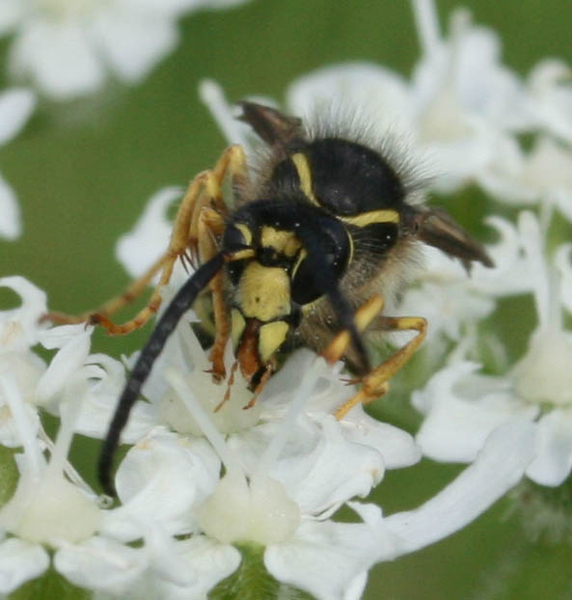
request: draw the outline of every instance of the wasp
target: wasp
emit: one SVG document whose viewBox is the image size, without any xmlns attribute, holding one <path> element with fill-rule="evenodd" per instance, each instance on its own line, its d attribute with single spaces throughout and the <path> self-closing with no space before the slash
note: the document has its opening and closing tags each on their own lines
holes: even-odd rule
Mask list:
<svg viewBox="0 0 572 600">
<path fill-rule="evenodd" d="M 123 295 L 105 304 L 97 312 L 78 317 L 104 326 L 111 334 L 123 334 L 143 325 L 159 308 L 162 289 L 169 281 L 177 258 L 197 267 L 162 314 L 131 373 L 120 399 L 100 455 L 99 476 L 105 492 L 114 493 L 110 472 L 122 429 L 155 361 L 178 322 L 204 290 L 210 291 L 214 324 L 214 338 L 210 356 L 213 377 L 222 383 L 226 375 L 222 354 L 231 338 L 237 363 L 255 398 L 280 364 L 280 356 L 293 347 L 306 346 L 323 355 L 331 363 L 343 358 L 361 389 L 335 412 L 338 419 L 359 402 L 366 403 L 386 393 L 391 378 L 409 359 L 426 336 L 427 323 L 422 317 L 393 317 L 383 314 L 384 303 L 404 286 L 408 266 L 415 261 L 420 243 L 433 246 L 469 265 L 475 260 L 490 268 L 493 263 L 481 245 L 444 212 L 418 203 L 419 185 L 408 180 L 406 164 L 391 159 L 387 152 L 353 136 L 323 127 L 313 131 L 300 120 L 269 107 L 243 101 L 241 119 L 247 123 L 267 146 L 255 174 L 249 174 L 243 149 L 239 146 L 228 147 L 212 170 L 202 172 L 192 180 L 177 212 L 168 249 L 142 278 L 132 284 Z M 362 336 L 364 331 L 414 331 L 414 337 L 381 364 L 372 367 Z M 148 303 L 131 321 L 117 326 L 108 317 L 142 291 L 159 271 L 161 278 Z M 229 178 L 235 207 L 229 209 L 223 198 L 222 185 Z M 52 314 L 53 320 L 71 322 L 61 314 Z"/>
</svg>

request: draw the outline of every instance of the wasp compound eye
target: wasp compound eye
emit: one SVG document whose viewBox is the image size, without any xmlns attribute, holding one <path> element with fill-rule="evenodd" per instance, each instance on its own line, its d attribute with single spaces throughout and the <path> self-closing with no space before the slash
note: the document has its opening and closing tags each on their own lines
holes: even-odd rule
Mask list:
<svg viewBox="0 0 572 600">
<path fill-rule="evenodd" d="M 325 291 L 319 283 L 320 279 L 316 275 L 316 264 L 320 265 L 333 277 L 334 281 L 340 280 L 351 258 L 352 244 L 348 232 L 337 220 L 333 219 L 323 224 L 317 244 L 320 253 L 309 260 L 306 251 L 302 251 L 292 273 L 291 293 L 293 302 L 302 306 L 313 302 L 324 295 Z"/>
</svg>

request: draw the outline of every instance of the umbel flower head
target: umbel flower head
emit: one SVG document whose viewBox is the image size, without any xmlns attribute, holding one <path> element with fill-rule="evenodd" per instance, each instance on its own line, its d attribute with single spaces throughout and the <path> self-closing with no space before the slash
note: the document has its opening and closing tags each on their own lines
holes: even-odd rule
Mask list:
<svg viewBox="0 0 572 600">
<path fill-rule="evenodd" d="M 527 476 L 540 485 L 559 486 L 569 475 L 572 468 L 572 376 L 569 366 L 572 360 L 572 334 L 563 327 L 562 308 L 571 308 L 567 303 L 568 294 L 562 284 L 571 279 L 570 245 L 566 244 L 557 249 L 552 260 L 546 258 L 545 240 L 541 234 L 538 222 L 532 213 L 525 212 L 519 216 L 518 231 L 520 251 L 525 261 L 537 312 L 537 327 L 530 337 L 528 348 L 519 361 L 502 376 L 478 375 L 479 365 L 461 360 L 434 374 L 425 388 L 413 394 L 413 403 L 426 415 L 417 439 L 427 455 L 438 460 L 457 461 L 472 461 L 489 434 L 497 427 L 512 420 L 526 419 L 535 424 L 535 433 L 536 458 L 527 469 Z"/>
<path fill-rule="evenodd" d="M 109 74 L 130 83 L 140 82 L 167 55 L 176 47 L 179 37 L 177 21 L 182 15 L 198 8 L 220 8 L 238 3 L 243 0 L 150 0 L 143 2 L 128 0 L 2 0 L 0 15 L 0 36 L 13 34 L 8 60 L 9 68 L 15 77 L 31 79 L 43 93 L 57 100 L 65 100 L 95 92 L 102 87 Z"/>
<path fill-rule="evenodd" d="M 92 359 L 66 345 L 90 335 L 79 328 L 45 328 L 27 318 L 44 306 L 45 297 L 29 284 L 16 280 L 25 308 L 8 313 L 2 323 L 23 356 L 35 355 L 30 348 L 43 335 L 67 340 L 43 373 L 51 373 L 43 387 L 55 390 L 52 399 L 63 422 L 48 465 L 42 452 L 48 439 L 31 419 L 26 406 L 34 396 L 19 386 L 14 370 L 0 374 L 3 403 L 15 422 L 15 445 L 25 448 L 18 463 L 20 473 L 16 491 L 0 513 L 5 538 L 0 549 L 0 581 L 4 594 L 42 573 L 50 563 L 45 548 L 55 549 L 54 565 L 59 573 L 74 584 L 119 598 L 136 589 L 141 597 L 201 597 L 249 560 L 238 551 L 246 546 L 262 549 L 264 570 L 280 583 L 308 591 L 318 598 L 360 597 L 371 565 L 417 550 L 463 527 L 515 484 L 530 461 L 530 428 L 511 425 L 489 440 L 477 460 L 458 479 L 418 510 L 384 517 L 378 506 L 354 502 L 382 481 L 385 469 L 414 465 L 420 452 L 409 434 L 368 417 L 358 405 L 339 423 L 330 412 L 353 391 L 340 383 L 338 373 L 307 351 L 296 354 L 272 380 L 260 401 L 260 411 L 238 431 L 222 434 L 203 405 L 192 377 L 204 375 L 192 366 L 206 360 L 187 321 L 181 322 L 164 355 L 164 368 L 155 377 L 165 379 L 166 389 L 151 380 L 148 395 L 151 406 L 176 400 L 187 407 L 197 429 L 207 437 L 171 432 L 160 424 L 161 410 L 151 411 L 157 423 L 135 444 L 118 468 L 116 485 L 122 505 L 110 510 L 97 505 L 95 496 L 66 464 L 66 456 L 85 401 L 98 404 L 92 376 L 99 373 L 95 388 L 101 387 L 101 372 L 85 367 Z M 340 523 L 331 519 L 345 503 L 358 515 L 357 523 Z M 505 465 L 491 477 L 491 456 L 506 455 Z M 291 387 L 296 373 L 304 373 L 299 386 Z M 181 369 L 181 348 L 186 348 L 186 362 Z M 136 549 L 127 545 L 139 539 L 144 543 Z M 137 437 L 135 427 L 127 438 Z M 240 393 L 233 399 L 242 405 Z"/>
<path fill-rule="evenodd" d="M 370 418 L 359 405 L 338 422 L 331 413 L 354 392 L 340 382 L 340 366 L 329 366 L 307 350 L 294 354 L 269 383 L 254 408 L 243 410 L 251 397 L 238 373 L 232 384 L 214 385 L 207 373 L 208 359 L 192 331 L 193 313 L 181 320 L 144 387 L 122 441 L 133 445 L 118 465 L 115 482 L 120 505 L 108 509 L 74 471 L 67 458 L 73 433 L 103 437 L 135 356 L 120 361 L 101 354 L 90 354 L 90 327 L 50 327 L 37 321 L 46 310 L 45 294 L 20 277 L 1 280 L 21 296 L 22 306 L 0 314 L 0 443 L 20 453 L 6 464 L 16 481 L 13 494 L 0 510 L 0 593 L 8 594 L 53 566 L 62 578 L 102 598 L 205 598 L 210 592 L 224 597 L 226 588 L 264 597 L 283 597 L 295 587 L 323 600 L 360 598 L 372 565 L 422 549 L 469 524 L 525 475 L 545 485 L 555 486 L 568 476 L 571 467 L 568 370 L 570 339 L 560 320 L 561 307 L 572 308 L 570 246 L 558 249 L 553 266 L 545 257 L 541 229 L 533 216 L 524 213 L 517 228 L 499 217 L 489 221 L 502 237 L 492 250 L 500 268 L 491 274 L 475 273 L 469 284 L 463 272 L 444 262 L 405 302 L 428 304 L 438 298 L 442 320 L 434 337 L 459 343 L 445 370 L 437 372 L 414 402 L 427 416 L 416 439 L 397 427 Z M 523 82 L 501 63 L 498 37 L 488 29 L 474 27 L 465 11 L 454 13 L 447 38 L 439 33 L 431 2 L 414 3 L 424 52 L 410 81 L 376 65 L 336 66 L 293 83 L 288 96 L 295 113 L 322 94 L 343 96 L 356 89 L 380 116 L 397 107 L 411 132 L 412 145 L 428 151 L 442 173 L 433 185 L 446 192 L 475 181 L 486 190 L 499 189 L 504 201 L 540 205 L 545 226 L 554 207 L 567 216 L 569 179 L 558 165 L 568 165 L 570 130 L 561 123 L 568 110 L 568 89 L 544 63 Z M 472 376 L 477 367 L 463 359 L 465 348 L 475 349 L 464 334 L 493 311 L 498 296 L 533 292 L 540 324 L 521 360 L 504 377 Z M 387 515 L 365 498 L 391 468 L 417 468 L 421 445 L 426 455 L 471 463 L 459 476 L 416 509 Z M 178 193 L 170 187 L 153 197 L 134 231 L 120 239 L 117 254 L 134 276 L 163 251 L 171 229 L 165 212 Z M 232 141 L 248 140 L 231 116 L 220 91 L 213 83 L 202 86 L 202 95 Z M 40 416 L 44 410 L 61 419 L 56 444 L 43 431 Z M 538 136 L 530 153 L 518 147 L 516 133 L 526 131 Z M 61 96 L 80 93 L 72 81 L 56 81 L 52 91 Z M 100 68 L 83 72 L 82 91 L 99 84 Z M 447 299 L 470 302 L 471 310 L 447 314 Z M 164 294 L 165 305 L 186 274 L 181 268 Z M 34 352 L 38 344 L 55 353 L 47 363 Z M 67 33 L 80 34 L 75 12 L 66 23 Z M 234 359 L 230 346 L 224 359 L 230 373 Z M 545 165 L 555 167 L 559 177 L 548 180 Z M 169 7 L 168 29 L 181 5 Z M 264 596 L 256 587 L 259 583 L 274 590 Z M 212 414 L 230 388 L 230 400 Z M 20 7 L 11 2 L 13 15 L 21 19 Z M 100 7 L 104 16 L 117 2 Z M 341 522 L 350 511 L 354 521 Z"/>
</svg>

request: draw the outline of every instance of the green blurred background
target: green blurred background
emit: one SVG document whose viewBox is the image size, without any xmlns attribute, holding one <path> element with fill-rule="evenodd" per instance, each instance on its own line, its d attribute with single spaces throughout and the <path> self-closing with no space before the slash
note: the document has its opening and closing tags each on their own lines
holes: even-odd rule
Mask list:
<svg viewBox="0 0 572 600">
<path fill-rule="evenodd" d="M 350 3 L 327 0 L 257 0 L 230 10 L 193 14 L 181 21 L 181 44 L 136 88 L 113 82 L 95 96 L 59 105 L 43 99 L 24 131 L 16 140 L 0 150 L 0 170 L 18 194 L 23 213 L 24 235 L 15 243 L 0 242 L 0 275 L 22 274 L 49 293 L 50 308 L 76 313 L 108 299 L 127 283 L 127 276 L 114 259 L 114 246 L 118 237 L 132 226 L 150 195 L 165 185 L 184 185 L 197 172 L 212 165 L 226 143 L 197 96 L 197 83 L 205 77 L 215 78 L 233 101 L 254 93 L 281 99 L 289 82 L 317 67 L 348 60 L 371 60 L 408 75 L 420 54 L 409 3 L 356 0 Z M 572 551 L 568 545 L 534 544 L 524 539 L 519 514 L 511 510 L 511 501 L 503 500 L 479 521 L 444 542 L 393 563 L 378 565 L 372 572 L 366 598 L 572 598 Z M 466 4 L 477 23 L 492 27 L 502 35 L 504 63 L 524 76 L 539 59 L 556 56 L 572 64 L 572 2 L 568 0 L 483 0 Z M 449 482 L 461 468 L 424 461 L 421 467 L 389 473 L 374 495 L 387 513 L 414 508 Z M 452 213 L 465 216 L 464 225 L 479 232 L 476 221 L 491 210 L 481 193 L 471 188 L 447 201 Z M 117 355 L 137 348 L 148 334 L 148 328 L 125 339 L 109 338 L 98 332 L 93 349 Z M 402 397 L 393 403 L 398 409 L 374 408 L 377 413 L 413 429 L 417 421 Z M 98 445 L 91 440 L 82 444 L 83 468 L 90 468 Z M 443 0 L 438 3 L 443 27 L 456 2 Z M 0 73 L 5 73 L 7 41 L 0 43 Z M 15 298 L 2 289 L 0 299 L 4 306 L 15 302 Z"/>
</svg>

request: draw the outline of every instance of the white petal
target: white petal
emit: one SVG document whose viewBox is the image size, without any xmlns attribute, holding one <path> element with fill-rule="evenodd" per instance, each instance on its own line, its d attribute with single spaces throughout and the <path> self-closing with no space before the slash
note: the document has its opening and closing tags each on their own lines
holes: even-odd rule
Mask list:
<svg viewBox="0 0 572 600">
<path fill-rule="evenodd" d="M 209 445 L 202 439 L 186 440 L 175 435 L 164 433 L 159 430 L 141 441 L 129 451 L 119 467 L 116 477 L 116 488 L 124 506 L 105 513 L 102 531 L 119 539 L 130 540 L 141 536 L 147 522 L 153 519 L 159 520 L 167 531 L 172 534 L 187 533 L 196 528 L 196 516 L 190 508 L 197 505 L 213 491 L 219 478 L 220 463 Z"/>
<path fill-rule="evenodd" d="M 116 257 L 131 277 L 139 277 L 165 252 L 168 246 L 173 224 L 167 217 L 167 210 L 174 201 L 181 199 L 182 189 L 173 187 L 168 187 L 159 191 L 151 197 L 137 222 L 130 232 L 121 236 L 117 243 L 116 250 Z"/>
<path fill-rule="evenodd" d="M 131 82 L 136 82 L 143 78 L 159 61 L 173 50 L 178 40 L 178 34 L 175 23 L 152 10 L 148 14 L 129 12 L 117 7 L 110 6 L 108 10 L 98 15 L 93 25 L 93 32 L 96 36 L 97 42 L 107 59 L 119 76 Z"/>
<path fill-rule="evenodd" d="M 201 100 L 209 110 L 213 119 L 217 124 L 229 144 L 241 144 L 243 147 L 249 159 L 252 151 L 249 140 L 252 136 L 252 130 L 246 123 L 239 121 L 236 117 L 236 106 L 229 104 L 224 94 L 222 87 L 214 80 L 206 79 L 199 83 L 199 88 L 198 92 Z"/>
<path fill-rule="evenodd" d="M 487 383 L 487 378 L 475 379 L 474 389 L 478 399 L 471 398 L 456 391 L 453 386 L 465 380 L 479 367 L 473 363 L 459 362 L 436 373 L 430 380 L 424 389 L 413 393 L 412 402 L 416 407 L 427 415 L 416 437 L 416 441 L 422 448 L 424 455 L 439 461 L 471 462 L 483 446 L 488 435 L 499 426 L 518 417 L 533 419 L 539 410 L 534 406 L 522 404 L 512 398 L 511 394 L 502 390 L 488 394 L 484 392 L 480 393 L 481 387 Z"/>
<path fill-rule="evenodd" d="M 191 539 L 182 541 L 178 544 L 181 557 L 185 559 L 197 574 L 197 581 L 193 586 L 181 587 L 167 584 L 166 588 L 169 592 L 168 600 L 187 600 L 191 598 L 203 598 L 215 585 L 235 571 L 241 562 L 240 552 L 232 546 L 218 543 L 203 536 L 194 535 Z"/>
<path fill-rule="evenodd" d="M 0 410 L 0 444 L 7 447 L 14 448 L 22 446 L 22 441 L 20 433 L 12 414 L 4 405 Z M 25 411 L 27 420 L 34 435 L 39 431 L 40 421 L 37 409 L 26 401 L 22 408 Z M 0 360 L 5 361 L 7 357 L 3 356 Z M 1 392 L 0 394 L 0 400 L 3 400 Z"/>
<path fill-rule="evenodd" d="M 386 524 L 389 530 L 399 536 L 407 552 L 413 552 L 446 537 L 470 523 L 515 485 L 520 480 L 535 454 L 535 426 L 529 422 L 524 420 L 515 420 L 496 429 L 489 437 L 474 463 L 468 467 L 450 484 L 441 492 L 416 510 L 396 514 L 386 518 Z"/>
<path fill-rule="evenodd" d="M 537 426 L 537 456 L 526 471 L 528 477 L 540 485 L 553 486 L 560 486 L 569 475 L 572 467 L 572 413 L 569 408 L 564 410 L 554 410 L 545 416 L 541 418 Z"/>
<path fill-rule="evenodd" d="M 557 59 L 544 59 L 535 66 L 529 76 L 530 97 L 528 101 L 528 108 L 534 118 L 538 121 L 538 125 L 549 132 L 568 141 L 572 141 L 572 87 L 569 82 L 570 78 L 570 67 L 562 61 Z"/>
<path fill-rule="evenodd" d="M 23 277 L 15 276 L 0 278 L 0 287 L 7 287 L 12 289 L 21 297 L 22 303 L 20 307 L 10 310 L 0 312 L 0 351 L 23 351 L 36 344 L 41 332 L 45 327 L 39 324 L 40 317 L 47 312 L 47 305 L 46 294 Z"/>
<path fill-rule="evenodd" d="M 65 386 L 70 383 L 70 378 L 72 378 L 83 365 L 88 355 L 91 342 L 89 331 L 82 332 L 84 333 L 73 338 L 62 347 L 56 354 L 52 360 L 48 368 L 41 378 L 37 388 L 37 396 L 39 401 L 43 403 L 47 403 L 64 390 Z"/>
<path fill-rule="evenodd" d="M 54 565 L 56 569 L 74 584 L 84 588 L 95 590 L 102 590 L 116 594 L 120 594 L 128 589 L 130 585 L 147 567 L 148 561 L 145 550 L 128 547 L 106 538 L 96 536 L 81 544 L 67 546 L 58 550 L 54 557 Z"/>
<path fill-rule="evenodd" d="M 31 75 L 45 93 L 57 99 L 63 100 L 94 91 L 102 85 L 104 77 L 101 67 L 82 25 L 70 19 L 63 21 L 31 20 L 15 40 L 10 53 L 10 68 L 19 75 Z"/>
<path fill-rule="evenodd" d="M 393 558 L 398 554 L 394 537 L 387 531 L 379 507 L 352 503 L 351 507 L 358 511 L 364 522 L 355 524 L 307 521 L 302 523 L 295 535 L 285 543 L 268 546 L 264 556 L 264 561 L 267 569 L 278 580 L 305 590 L 320 600 L 335 600 L 344 598 L 349 591 L 355 592 L 364 579 L 364 573 L 376 562 Z"/>
<path fill-rule="evenodd" d="M 290 495 L 298 504 L 303 514 L 319 516 L 325 518 L 332 513 L 344 502 L 356 496 L 365 497 L 374 485 L 380 482 L 384 472 L 383 456 L 375 449 L 358 443 L 352 443 L 344 439 L 339 423 L 330 415 L 323 420 L 323 431 L 316 429 L 312 432 L 302 427 L 298 427 L 290 433 L 290 438 L 284 449 L 280 458 L 270 468 L 268 475 L 281 482 Z M 228 441 L 230 448 L 235 451 L 250 472 L 256 472 L 262 453 L 276 433 L 276 426 L 272 424 L 264 424 L 240 435 L 232 436 Z"/>
<path fill-rule="evenodd" d="M 15 240 L 22 234 L 22 227 L 20 209 L 15 193 L 5 180 L 0 175 L 0 236 L 9 240 Z"/>
<path fill-rule="evenodd" d="M 363 407 L 359 405 L 348 413 L 341 421 L 342 432 L 348 441 L 376 449 L 381 455 L 386 468 L 391 469 L 409 466 L 419 461 L 421 457 L 421 450 L 410 434 L 396 427 L 379 421 L 371 417 L 364 412 Z"/>
<path fill-rule="evenodd" d="M 487 252 L 495 263 L 495 267 L 491 269 L 478 264 L 472 269 L 471 278 L 473 285 L 479 292 L 494 296 L 514 295 L 531 291 L 533 287 L 529 275 L 529 265 L 522 251 L 523 244 L 528 243 L 525 235 L 512 223 L 507 220 L 497 216 L 487 218 L 487 224 L 493 227 L 500 237 L 499 241 L 493 245 L 487 246 Z"/>
<path fill-rule="evenodd" d="M 34 108 L 36 101 L 34 94 L 29 90 L 22 88 L 13 88 L 0 94 L 0 145 L 6 144 L 18 134 L 28 119 Z"/>
<path fill-rule="evenodd" d="M 165 531 L 157 521 L 148 521 L 145 534 L 145 548 L 149 556 L 153 569 L 159 578 L 169 581 L 179 586 L 185 586 L 194 585 L 197 581 L 197 576 L 192 565 L 187 562 L 181 555 L 179 545 L 174 538 Z"/>
<path fill-rule="evenodd" d="M 71 325 L 65 325 L 53 327 L 40 333 L 39 338 L 40 343 L 46 348 L 51 350 L 56 349 L 60 349 L 73 340 L 78 338 L 82 338 L 87 333 L 91 334 L 94 329 L 92 326 L 86 326 L 84 322 L 79 324 Z"/>
<path fill-rule="evenodd" d="M 35 578 L 42 574 L 49 566 L 50 560 L 46 551 L 40 546 L 31 544 L 16 538 L 8 538 L 0 543 L 0 594 L 8 594 L 27 581 Z"/>
<path fill-rule="evenodd" d="M 368 63 L 356 62 L 332 66 L 314 71 L 294 81 L 286 92 L 287 103 L 293 113 L 301 116 L 311 115 L 317 110 L 331 107 L 333 100 L 340 105 L 341 110 L 347 109 L 358 112 L 363 111 L 375 114 L 374 124 L 381 130 L 389 128 L 404 129 L 408 123 L 409 98 L 405 82 L 397 73 L 374 64 Z"/>
<path fill-rule="evenodd" d="M 565 244 L 559 247 L 555 255 L 555 264 L 560 274 L 561 280 L 560 288 L 562 303 L 568 312 L 572 314 L 572 244 Z"/>
<path fill-rule="evenodd" d="M 20 0 L 4 0 L 0 5 L 0 36 L 3 36 L 16 26 L 25 13 L 26 7 Z"/>
<path fill-rule="evenodd" d="M 91 437 L 104 438 L 107 434 L 110 422 L 126 380 L 125 369 L 121 363 L 108 356 L 101 354 L 88 356 L 86 363 L 87 367 L 82 370 L 85 375 L 88 388 L 83 398 L 81 411 L 75 426 L 75 431 Z M 131 410 L 128 422 L 121 435 L 122 443 L 133 444 L 142 438 L 153 426 L 157 425 L 159 419 L 155 405 L 147 402 L 137 401 Z"/>
</svg>

